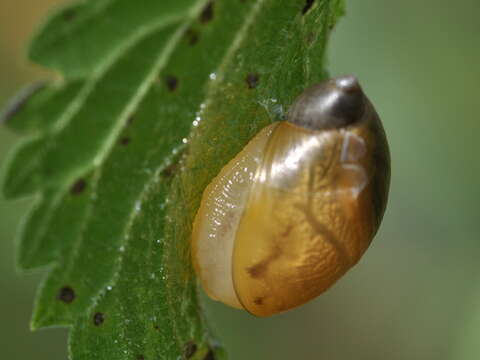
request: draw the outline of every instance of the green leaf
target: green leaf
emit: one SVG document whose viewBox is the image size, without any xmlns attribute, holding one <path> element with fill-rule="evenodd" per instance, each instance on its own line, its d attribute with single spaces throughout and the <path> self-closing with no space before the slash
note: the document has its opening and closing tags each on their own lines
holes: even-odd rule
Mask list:
<svg viewBox="0 0 480 360">
<path fill-rule="evenodd" d="M 59 71 L 67 78 L 88 76 L 94 71 L 102 67 L 106 67 L 119 56 L 148 33 L 155 29 L 159 29 L 174 23 L 181 23 L 185 18 L 194 16 L 205 1 L 178 0 L 174 1 L 143 1 L 139 3 L 134 3 L 130 0 L 91 0 L 76 3 L 63 8 L 51 17 L 33 40 L 29 50 L 29 58 L 38 63 Z"/>
<path fill-rule="evenodd" d="M 207 329 L 198 302 L 196 285 L 189 254 L 191 224 L 205 186 L 257 131 L 272 121 L 282 119 L 291 102 L 306 86 L 327 76 L 324 64 L 326 43 L 329 32 L 343 11 L 342 0 L 292 1 L 264 0 L 188 0 L 160 1 L 94 0 L 82 2 L 59 11 L 43 27 L 31 46 L 30 57 L 37 62 L 60 71 L 64 76 L 63 84 L 50 86 L 22 101 L 22 105 L 9 112 L 8 124 L 13 129 L 34 134 L 14 149 L 3 185 L 4 194 L 11 197 L 37 193 L 37 200 L 19 235 L 18 266 L 26 271 L 50 264 L 49 272 L 39 290 L 32 320 L 32 329 L 61 325 L 72 326 L 70 349 L 72 359 L 210 359 L 223 357 Z"/>
<path fill-rule="evenodd" d="M 27 87 L 16 97 L 13 100 L 3 115 L 6 125 L 15 132 L 22 133 L 31 133 L 45 131 L 51 127 L 58 119 L 63 111 L 65 111 L 64 104 L 69 104 L 78 93 L 83 84 L 81 81 L 74 81 L 64 84 L 48 84 L 45 82 L 37 82 Z"/>
</svg>

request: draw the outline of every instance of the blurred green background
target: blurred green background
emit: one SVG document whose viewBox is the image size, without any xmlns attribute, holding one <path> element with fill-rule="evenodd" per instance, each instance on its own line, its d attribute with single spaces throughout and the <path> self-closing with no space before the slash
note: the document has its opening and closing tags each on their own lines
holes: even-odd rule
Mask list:
<svg viewBox="0 0 480 360">
<path fill-rule="evenodd" d="M 383 225 L 370 249 L 356 268 L 326 294 L 302 308 L 268 319 L 258 319 L 207 300 L 207 308 L 217 333 L 230 352 L 232 360 L 255 359 L 343 359 L 395 360 L 399 359 L 480 360 L 480 232 L 478 228 L 480 217 L 480 165 L 477 135 L 480 130 L 479 112 L 480 98 L 480 2 L 476 0 L 422 0 L 385 1 L 381 0 L 350 1 L 346 2 L 348 12 L 334 32 L 330 44 L 330 70 L 333 75 L 352 73 L 358 75 L 366 91 L 383 119 L 391 147 L 393 171 L 390 199 Z M 2 359 L 66 360 L 66 330 L 58 329 L 30 333 L 28 327 L 35 290 L 42 274 L 19 276 L 14 269 L 14 239 L 15 229 L 29 205 L 28 199 L 12 202 L 0 198 L 0 346 Z M 23 51 L 30 33 L 52 7 L 66 1 L 58 0 L 0 0 L 0 104 L 4 104 L 22 85 L 47 74 L 23 61 Z M 18 139 L 0 126 L 0 164 L 4 161 L 7 151 Z"/>
</svg>

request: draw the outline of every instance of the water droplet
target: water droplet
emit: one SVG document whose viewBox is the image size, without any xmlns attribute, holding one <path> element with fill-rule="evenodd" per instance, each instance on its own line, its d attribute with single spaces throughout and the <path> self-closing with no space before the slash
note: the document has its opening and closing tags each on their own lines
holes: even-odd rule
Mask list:
<svg viewBox="0 0 480 360">
<path fill-rule="evenodd" d="M 107 291 L 111 291 L 112 290 L 112 286 L 108 286 L 106 287 Z"/>
<path fill-rule="evenodd" d="M 188 141 L 188 139 L 187 138 L 183 138 L 182 141 L 182 143 L 186 144 Z"/>
<path fill-rule="evenodd" d="M 193 126 L 197 127 L 199 124 L 200 123 L 196 120 L 194 121 L 193 122 Z"/>
<path fill-rule="evenodd" d="M 135 211 L 137 211 L 137 212 L 141 210 L 141 205 L 140 201 L 136 201 L 135 206 Z"/>
<path fill-rule="evenodd" d="M 216 73 L 211 73 L 209 76 L 210 79 L 212 80 L 216 80 L 217 76 Z"/>
<path fill-rule="evenodd" d="M 123 245 L 119 247 L 119 251 L 122 252 L 126 251 L 125 250 L 125 248 Z"/>
</svg>

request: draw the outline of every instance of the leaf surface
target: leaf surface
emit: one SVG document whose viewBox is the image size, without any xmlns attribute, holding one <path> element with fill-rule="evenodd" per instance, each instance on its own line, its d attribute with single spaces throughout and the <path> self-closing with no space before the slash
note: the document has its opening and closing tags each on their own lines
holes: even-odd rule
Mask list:
<svg viewBox="0 0 480 360">
<path fill-rule="evenodd" d="M 64 77 L 62 85 L 48 85 L 8 113 L 7 123 L 13 130 L 31 134 L 13 152 L 3 184 L 4 193 L 11 197 L 36 194 L 37 199 L 19 235 L 18 265 L 27 270 L 49 265 L 49 272 L 38 292 L 32 323 L 33 329 L 59 325 L 72 326 L 70 349 L 72 359 L 210 359 L 223 356 L 208 332 L 198 303 L 196 285 L 190 261 L 189 242 L 192 221 L 204 188 L 225 164 L 266 124 L 283 118 L 289 104 L 308 85 L 327 76 L 324 64 L 327 35 L 343 11 L 342 0 L 305 1 L 251 0 L 196 1 L 190 0 L 133 2 L 124 0 L 97 0 L 82 2 L 59 11 L 45 24 L 31 46 L 30 57 L 37 62 L 60 71 Z"/>
</svg>

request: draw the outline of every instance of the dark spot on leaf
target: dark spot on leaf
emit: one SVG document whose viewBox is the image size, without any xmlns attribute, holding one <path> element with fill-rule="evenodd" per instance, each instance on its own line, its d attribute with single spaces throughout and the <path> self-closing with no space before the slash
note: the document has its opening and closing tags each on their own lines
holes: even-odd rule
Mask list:
<svg viewBox="0 0 480 360">
<path fill-rule="evenodd" d="M 71 21 L 76 17 L 76 13 L 75 9 L 66 9 L 63 14 L 63 18 L 67 21 Z"/>
<path fill-rule="evenodd" d="M 203 359 L 204 360 L 215 360 L 215 355 L 212 349 L 211 348 Z"/>
<path fill-rule="evenodd" d="M 142 355 L 138 355 L 136 359 L 137 360 L 145 360 L 145 357 Z"/>
<path fill-rule="evenodd" d="M 68 304 L 72 302 L 75 298 L 75 294 L 74 290 L 71 287 L 67 286 L 63 286 L 59 291 L 57 297 L 57 299 L 62 301 Z"/>
<path fill-rule="evenodd" d="M 135 115 L 130 115 L 127 120 L 126 124 L 129 125 L 134 121 L 135 117 Z"/>
<path fill-rule="evenodd" d="M 200 15 L 200 22 L 202 23 L 206 23 L 210 22 L 213 18 L 214 14 L 214 2 L 213 0 L 209 2 L 202 11 Z"/>
<path fill-rule="evenodd" d="M 188 341 L 184 346 L 184 357 L 187 359 L 191 358 L 196 352 L 197 350 L 197 345 L 192 341 Z"/>
<path fill-rule="evenodd" d="M 315 0 L 306 0 L 305 4 L 302 10 L 302 14 L 306 14 L 311 7 L 312 7 Z"/>
<path fill-rule="evenodd" d="M 258 297 L 254 299 L 254 303 L 258 305 L 262 305 L 263 303 L 264 298 L 260 297 Z"/>
<path fill-rule="evenodd" d="M 176 90 L 178 86 L 179 81 L 177 77 L 170 75 L 169 75 L 165 77 L 165 82 L 168 89 L 168 90 L 172 92 Z"/>
<path fill-rule="evenodd" d="M 186 31 L 185 35 L 190 45 L 193 45 L 197 43 L 199 39 L 199 32 L 191 28 L 190 28 Z"/>
<path fill-rule="evenodd" d="M 119 142 L 121 145 L 125 146 L 129 144 L 131 139 L 128 137 L 122 137 Z"/>
<path fill-rule="evenodd" d="M 70 189 L 70 193 L 73 195 L 77 195 L 82 193 L 86 188 L 87 184 L 85 180 L 81 178 L 80 178 L 72 185 Z"/>
<path fill-rule="evenodd" d="M 93 318 L 93 322 L 95 326 L 97 326 L 101 325 L 104 321 L 105 320 L 104 315 L 103 313 L 98 312 L 94 314 Z"/>
<path fill-rule="evenodd" d="M 158 331 L 160 330 L 160 329 L 158 325 L 154 325 L 153 328 Z"/>
<path fill-rule="evenodd" d="M 165 178 L 169 178 L 173 177 L 175 173 L 179 167 L 179 161 L 174 161 L 169 165 L 161 172 L 161 176 Z"/>
<path fill-rule="evenodd" d="M 249 89 L 253 89 L 257 87 L 260 77 L 258 74 L 254 73 L 249 73 L 245 79 L 249 88 Z"/>
<path fill-rule="evenodd" d="M 5 111 L 0 115 L 0 123 L 5 122 L 6 123 L 18 113 L 28 101 L 32 96 L 36 94 L 47 86 L 49 82 L 43 81 L 39 81 L 27 86 L 20 91 L 18 95 L 14 97 L 11 101 L 6 107 Z"/>
</svg>

